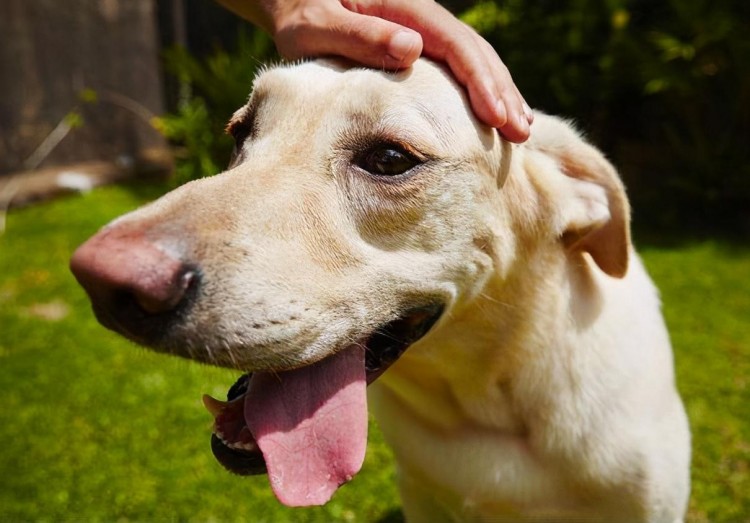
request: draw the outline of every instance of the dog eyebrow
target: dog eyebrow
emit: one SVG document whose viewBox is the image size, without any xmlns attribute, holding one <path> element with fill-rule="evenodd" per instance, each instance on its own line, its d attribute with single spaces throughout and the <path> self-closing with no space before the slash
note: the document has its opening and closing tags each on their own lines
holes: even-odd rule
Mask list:
<svg viewBox="0 0 750 523">
<path fill-rule="evenodd" d="M 434 112 L 429 109 L 426 104 L 425 104 L 417 100 L 412 103 L 414 107 L 420 115 L 430 124 L 436 128 L 440 128 L 444 127 L 443 120 L 437 117 Z"/>
<path fill-rule="evenodd" d="M 450 119 L 442 118 L 437 115 L 425 104 L 420 101 L 414 101 L 413 105 L 418 114 L 428 123 L 441 144 L 445 147 L 449 147 L 453 139 L 451 138 L 453 134 L 450 127 Z"/>
<path fill-rule="evenodd" d="M 408 112 L 396 111 L 381 103 L 376 103 L 365 110 L 361 109 L 353 110 L 346 115 L 347 124 L 338 133 L 338 141 L 344 148 L 355 149 L 366 147 L 374 141 L 394 142 L 404 145 L 407 149 L 416 150 L 419 156 L 438 157 L 440 149 L 450 149 L 451 143 L 450 124 L 445 122 L 426 105 L 417 101 L 412 101 Z M 424 121 L 427 125 L 415 125 L 415 119 Z"/>
<path fill-rule="evenodd" d="M 378 106 L 374 109 L 353 111 L 347 116 L 348 124 L 339 134 L 340 141 L 348 143 L 350 147 L 371 143 L 373 139 L 377 139 L 411 145 L 426 156 L 440 156 L 438 151 L 442 149 L 447 150 L 451 148 L 452 142 L 452 136 L 450 123 L 441 118 L 425 104 L 413 100 L 410 104 L 412 111 L 406 112 L 394 111 L 385 106 Z M 414 125 L 415 118 L 425 122 L 428 126 Z"/>
</svg>

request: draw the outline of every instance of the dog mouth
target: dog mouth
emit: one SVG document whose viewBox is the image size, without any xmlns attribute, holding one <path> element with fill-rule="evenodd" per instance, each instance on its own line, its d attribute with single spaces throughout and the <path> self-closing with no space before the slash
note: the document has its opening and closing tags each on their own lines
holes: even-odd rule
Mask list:
<svg viewBox="0 0 750 523">
<path fill-rule="evenodd" d="M 364 458 L 367 436 L 366 386 L 375 381 L 413 344 L 426 335 L 443 313 L 443 305 L 432 305 L 413 308 L 398 318 L 376 329 L 363 339 L 308 367 L 279 373 L 252 373 L 241 376 L 228 392 L 226 402 L 204 394 L 203 403 L 215 418 L 211 443 L 212 452 L 221 465 L 231 472 L 242 476 L 269 473 L 272 487 L 279 500 L 290 506 L 305 506 L 325 503 L 337 488 L 357 473 Z"/>
</svg>

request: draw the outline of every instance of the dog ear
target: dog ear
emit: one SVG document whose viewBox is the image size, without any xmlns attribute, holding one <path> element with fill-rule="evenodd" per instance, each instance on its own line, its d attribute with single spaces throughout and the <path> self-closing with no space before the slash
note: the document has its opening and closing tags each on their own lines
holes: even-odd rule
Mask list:
<svg viewBox="0 0 750 523">
<path fill-rule="evenodd" d="M 536 145 L 540 150 L 552 156 L 567 179 L 566 188 L 567 197 L 561 199 L 559 233 L 566 248 L 572 252 L 588 252 L 599 267 L 608 275 L 619 278 L 627 273 L 630 244 L 630 210 L 624 187 L 615 169 L 597 149 L 587 143 L 567 124 L 556 129 L 556 136 L 545 144 Z"/>
</svg>

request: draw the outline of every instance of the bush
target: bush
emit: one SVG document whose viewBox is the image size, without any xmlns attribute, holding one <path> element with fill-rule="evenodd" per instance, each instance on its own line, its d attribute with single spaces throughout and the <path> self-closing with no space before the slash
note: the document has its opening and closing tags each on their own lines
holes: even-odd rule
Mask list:
<svg viewBox="0 0 750 523">
<path fill-rule="evenodd" d="M 750 47 L 746 22 L 750 17 L 750 4 L 731 0 L 607 0 L 575 0 L 567 2 L 509 0 L 499 5 L 493 2 L 478 2 L 464 12 L 463 19 L 478 29 L 497 48 L 529 103 L 546 111 L 575 117 L 596 143 L 604 148 L 623 172 L 636 208 L 636 222 L 642 225 L 677 228 L 701 228 L 741 233 L 750 231 L 750 156 L 745 142 L 750 134 Z"/>
<path fill-rule="evenodd" d="M 233 147 L 233 141 L 225 132 L 225 125 L 233 113 L 246 102 L 254 77 L 266 61 L 275 59 L 272 42 L 264 33 L 258 32 L 251 34 L 243 32 L 238 35 L 236 48 L 231 51 L 219 49 L 205 59 L 194 58 L 183 48 L 178 47 L 167 50 L 164 54 L 165 68 L 177 78 L 180 92 L 177 110 L 159 119 L 157 126 L 175 147 L 176 164 L 174 181 L 176 185 L 205 176 L 216 174 L 226 167 Z"/>
</svg>

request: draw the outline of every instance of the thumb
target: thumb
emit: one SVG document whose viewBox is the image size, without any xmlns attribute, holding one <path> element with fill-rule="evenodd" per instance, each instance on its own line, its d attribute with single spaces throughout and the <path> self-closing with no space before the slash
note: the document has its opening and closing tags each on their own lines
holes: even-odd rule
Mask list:
<svg viewBox="0 0 750 523">
<path fill-rule="evenodd" d="M 326 55 L 342 56 L 371 67 L 390 69 L 399 69 L 408 67 L 422 54 L 422 38 L 416 31 L 378 17 L 354 13 L 343 8 L 333 13 L 327 13 L 324 20 L 309 19 L 302 23 L 295 23 L 279 29 L 276 35 L 276 43 L 280 53 L 287 58 L 296 58 Z"/>
</svg>

